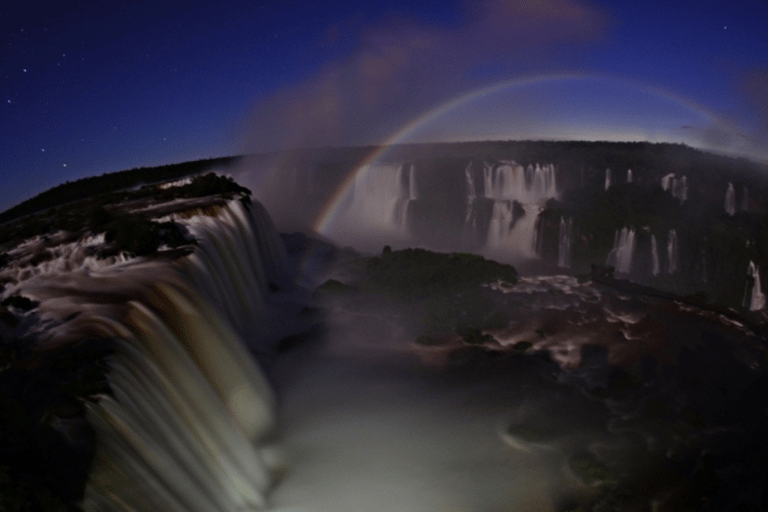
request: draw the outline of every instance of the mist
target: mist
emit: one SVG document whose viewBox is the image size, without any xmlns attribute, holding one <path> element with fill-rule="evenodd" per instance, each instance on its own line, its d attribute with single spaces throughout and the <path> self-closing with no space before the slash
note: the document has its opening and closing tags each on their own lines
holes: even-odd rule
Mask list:
<svg viewBox="0 0 768 512">
<path fill-rule="evenodd" d="M 240 135 L 245 152 L 330 145 L 355 145 L 379 143 L 398 127 L 423 111 L 466 90 L 485 85 L 501 78 L 538 71 L 554 64 L 551 52 L 557 45 L 579 45 L 599 38 L 609 20 L 608 14 L 596 5 L 566 0 L 547 0 L 540 2 L 520 2 L 505 0 L 492 0 L 468 4 L 460 20 L 450 27 L 401 18 L 361 28 L 357 36 L 357 47 L 348 55 L 324 64 L 320 71 L 297 84 L 282 88 L 257 105 L 242 125 Z"/>
</svg>

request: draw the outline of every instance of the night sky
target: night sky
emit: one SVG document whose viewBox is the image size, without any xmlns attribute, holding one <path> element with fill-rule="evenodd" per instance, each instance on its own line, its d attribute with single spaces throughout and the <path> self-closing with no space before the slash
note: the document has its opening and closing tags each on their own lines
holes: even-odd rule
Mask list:
<svg viewBox="0 0 768 512">
<path fill-rule="evenodd" d="M 581 138 L 607 140 L 671 140 L 764 160 L 768 154 L 768 0 L 725 2 L 704 1 L 584 2 L 576 0 L 407 1 L 365 2 L 143 1 L 14 2 L 0 4 L 1 59 L 0 211 L 63 181 L 136 167 L 305 145 L 343 145 L 402 140 L 405 132 L 413 141 L 491 138 Z"/>
</svg>

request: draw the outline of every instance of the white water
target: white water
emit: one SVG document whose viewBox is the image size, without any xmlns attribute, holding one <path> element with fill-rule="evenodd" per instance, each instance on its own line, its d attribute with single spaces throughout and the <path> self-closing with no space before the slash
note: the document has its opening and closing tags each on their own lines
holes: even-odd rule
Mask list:
<svg viewBox="0 0 768 512">
<path fill-rule="evenodd" d="M 765 309 L 766 299 L 765 295 L 761 289 L 761 284 L 759 270 L 756 264 L 752 261 L 750 261 L 747 274 L 749 279 L 745 293 L 744 306 L 749 308 L 749 310 L 754 311 Z"/>
<path fill-rule="evenodd" d="M 559 232 L 558 257 L 558 266 L 562 268 L 570 268 L 571 262 L 571 245 L 572 221 L 571 217 L 566 223 L 565 218 L 561 217 Z"/>
<path fill-rule="evenodd" d="M 391 237 L 402 238 L 408 236 L 408 210 L 410 202 L 417 199 L 416 175 L 415 166 L 405 169 L 405 164 L 377 163 L 368 164 L 357 173 L 349 201 L 339 210 L 339 218 L 332 228 L 330 236 L 347 244 L 361 238 Z"/>
<path fill-rule="evenodd" d="M 199 215 L 183 219 L 200 243 L 191 256 L 169 260 L 136 258 L 98 268 L 82 266 L 59 272 L 18 274 L 14 291 L 39 301 L 40 333 L 46 344 L 64 344 L 95 337 L 114 340 L 115 348 L 107 378 L 113 393 L 87 405 L 87 418 L 97 433 L 96 451 L 81 506 L 86 511 L 155 511 L 202 512 L 264 509 L 273 478 L 273 465 L 263 442 L 274 426 L 274 402 L 270 388 L 245 345 L 268 342 L 270 317 L 266 316 L 263 292 L 271 281 L 285 286 L 283 247 L 269 219 L 258 203 L 247 209 L 237 200 L 220 207 L 217 218 Z"/>
<path fill-rule="evenodd" d="M 536 258 L 536 221 L 542 207 L 527 204 L 521 205 L 526 214 L 513 224 L 513 203 L 509 201 L 495 201 L 493 208 L 492 218 L 490 223 L 486 240 L 486 248 L 491 255 L 509 256 L 521 258 Z"/>
<path fill-rule="evenodd" d="M 667 271 L 669 274 L 673 274 L 677 271 L 678 261 L 678 249 L 677 234 L 675 229 L 671 229 L 668 234 L 667 247 L 667 260 L 668 262 Z"/>
<path fill-rule="evenodd" d="M 497 165 L 486 163 L 483 170 L 484 184 L 484 196 L 489 199 L 500 200 L 515 200 L 527 204 L 544 204 L 547 199 L 558 197 L 555 171 L 553 165 L 544 165 L 543 167 L 538 164 L 534 167 L 530 165 L 526 168 L 512 161 L 502 161 Z"/>
<path fill-rule="evenodd" d="M 670 191 L 672 196 L 680 200 L 681 203 L 686 201 L 688 197 L 688 188 L 687 177 L 683 176 L 678 179 L 673 172 L 661 178 L 661 185 L 664 191 Z"/>
<path fill-rule="evenodd" d="M 724 207 L 727 214 L 733 216 L 736 211 L 736 201 L 735 190 L 732 183 L 729 182 L 725 197 L 725 202 Z"/>
<path fill-rule="evenodd" d="M 672 181 L 675 177 L 674 173 L 673 173 L 666 175 L 661 178 L 661 186 L 664 191 L 669 191 L 671 186 Z"/>
<path fill-rule="evenodd" d="M 478 242 L 478 232 L 477 191 L 472 170 L 473 165 L 471 160 L 465 170 L 466 201 L 465 208 L 465 216 L 463 228 L 463 235 L 462 237 L 464 246 L 471 248 L 475 246 Z"/>
<path fill-rule="evenodd" d="M 610 188 L 611 184 L 611 172 L 610 168 L 606 168 L 605 179 L 605 187 L 604 187 L 606 191 Z"/>
<path fill-rule="evenodd" d="M 633 176 L 632 171 L 633 170 L 629 169 L 627 171 L 627 183 L 633 183 Z"/>
<path fill-rule="evenodd" d="M 526 168 L 512 161 L 502 161 L 497 165 L 485 163 L 483 171 L 484 187 L 484 197 L 494 200 L 492 215 L 487 234 L 485 246 L 488 253 L 495 257 L 536 258 L 537 218 L 543 204 L 549 199 L 558 197 L 555 170 L 553 165 L 530 165 Z M 516 221 L 513 227 L 513 201 L 518 201 L 525 212 L 524 216 Z M 470 188 L 468 180 L 467 190 L 473 190 L 474 182 Z M 471 178 L 467 170 L 467 180 Z"/>
<path fill-rule="evenodd" d="M 615 234 L 614 246 L 607 259 L 607 265 L 615 267 L 616 272 L 626 274 L 631 271 L 632 259 L 635 246 L 635 228 L 624 227 L 620 230 L 617 230 Z"/>
<path fill-rule="evenodd" d="M 657 276 L 660 271 L 659 257 L 658 252 L 657 240 L 655 235 L 651 235 L 651 248 L 652 268 L 652 272 L 651 270 L 653 276 Z"/>
</svg>

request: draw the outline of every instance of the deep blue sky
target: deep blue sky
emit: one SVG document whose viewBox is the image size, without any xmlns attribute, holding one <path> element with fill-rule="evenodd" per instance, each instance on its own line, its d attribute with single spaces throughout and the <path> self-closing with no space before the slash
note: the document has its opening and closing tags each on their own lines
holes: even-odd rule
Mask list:
<svg viewBox="0 0 768 512">
<path fill-rule="evenodd" d="M 768 34 L 768 0 L 733 2 L 583 2 L 576 0 L 407 1 L 367 2 L 228 2 L 119 0 L 115 1 L 29 2 L 0 6 L 0 102 L 0 211 L 63 181 L 125 169 L 304 144 L 344 144 L 377 142 L 422 113 L 468 92 L 502 81 L 564 73 L 617 78 L 685 103 L 690 112 L 706 112 L 708 121 L 685 128 L 720 147 L 748 154 L 768 142 Z M 627 110 L 643 110 L 643 96 L 626 95 Z M 568 83 L 551 90 L 559 102 L 569 102 Z M 592 99 L 599 103 L 606 93 L 595 86 Z M 571 101 L 584 101 L 584 84 Z M 614 103 L 610 116 L 623 110 Z M 689 123 L 681 117 L 670 123 Z"/>
</svg>

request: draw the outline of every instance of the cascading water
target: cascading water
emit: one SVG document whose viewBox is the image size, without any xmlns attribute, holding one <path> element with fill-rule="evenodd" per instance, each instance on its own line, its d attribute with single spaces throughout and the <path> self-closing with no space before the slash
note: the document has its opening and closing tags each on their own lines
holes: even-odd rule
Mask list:
<svg viewBox="0 0 768 512">
<path fill-rule="evenodd" d="M 523 167 L 512 161 L 502 161 L 497 165 L 485 163 L 483 171 L 485 197 L 494 201 L 491 220 L 486 238 L 486 248 L 491 254 L 527 258 L 536 258 L 537 217 L 547 199 L 557 197 L 556 175 L 553 165 Z"/>
<path fill-rule="evenodd" d="M 744 307 L 748 307 L 750 311 L 756 311 L 764 309 L 766 302 L 765 294 L 761 290 L 761 285 L 759 271 L 757 265 L 752 261 L 750 261 L 747 274 L 748 278 L 747 286 L 745 290 Z"/>
<path fill-rule="evenodd" d="M 682 176 L 680 180 L 675 182 L 674 186 L 673 195 L 679 199 L 682 203 L 686 201 L 688 197 L 688 185 L 686 176 Z"/>
<path fill-rule="evenodd" d="M 725 197 L 725 202 L 724 207 L 727 214 L 731 216 L 735 215 L 736 209 L 736 201 L 735 190 L 732 183 L 729 182 Z"/>
<path fill-rule="evenodd" d="M 559 232 L 558 257 L 558 266 L 562 268 L 570 268 L 571 262 L 571 244 L 572 222 L 572 217 L 566 222 L 564 218 L 561 216 Z"/>
<path fill-rule="evenodd" d="M 487 235 L 486 247 L 493 254 L 507 255 L 515 257 L 530 258 L 536 258 L 536 221 L 542 207 L 534 205 L 520 205 L 524 213 L 521 217 L 515 218 L 515 209 L 513 201 L 496 201 L 493 206 L 493 212 Z"/>
<path fill-rule="evenodd" d="M 534 167 L 530 165 L 526 169 L 512 161 L 501 161 L 497 166 L 486 163 L 484 167 L 484 194 L 486 198 L 497 200 L 515 200 L 527 204 L 541 204 L 549 198 L 556 197 L 557 193 L 556 177 L 553 165 L 546 165 L 542 167 L 538 164 Z"/>
<path fill-rule="evenodd" d="M 368 164 L 357 173 L 351 193 L 351 201 L 341 209 L 339 223 L 334 234 L 345 242 L 353 240 L 360 235 L 370 236 L 372 235 L 407 236 L 408 232 L 407 216 L 410 203 L 417 198 L 416 171 L 412 164 L 407 170 L 404 163 L 377 163 Z"/>
<path fill-rule="evenodd" d="M 651 272 L 653 276 L 657 276 L 660 271 L 659 257 L 658 252 L 657 240 L 655 235 L 651 235 L 651 250 L 652 268 Z"/>
<path fill-rule="evenodd" d="M 678 179 L 673 172 L 661 178 L 661 186 L 664 191 L 670 191 L 672 196 L 680 200 L 681 203 L 686 201 L 688 197 L 688 190 L 687 177 L 683 176 Z"/>
<path fill-rule="evenodd" d="M 627 171 L 627 183 L 633 183 L 633 176 L 632 171 L 633 170 L 629 169 Z"/>
<path fill-rule="evenodd" d="M 271 391 L 247 348 L 264 349 L 268 340 L 254 335 L 273 319 L 264 315 L 265 293 L 271 283 L 289 284 L 282 245 L 272 223 L 258 203 L 248 208 L 237 199 L 219 208 L 216 218 L 197 215 L 179 217 L 199 241 L 191 256 L 149 260 L 137 259 L 99 269 L 82 268 L 59 274 L 34 275 L 18 284 L 20 291 L 40 302 L 39 313 L 45 321 L 48 343 L 57 344 L 84 338 L 109 338 L 115 347 L 107 377 L 112 393 L 87 404 L 87 418 L 97 433 L 96 450 L 81 506 L 85 511 L 230 511 L 264 509 L 272 480 L 273 468 L 263 441 L 274 425 L 274 402 Z"/>
<path fill-rule="evenodd" d="M 465 210 L 465 214 L 463 230 L 463 237 L 464 245 L 470 247 L 474 246 L 477 242 L 478 222 L 478 214 L 477 210 L 478 206 L 476 186 L 474 180 L 474 175 L 472 171 L 473 165 L 471 160 L 465 170 L 466 201 Z"/>
<path fill-rule="evenodd" d="M 610 188 L 611 184 L 611 172 L 610 168 L 606 168 L 605 179 L 605 187 L 604 187 L 606 191 Z"/>
<path fill-rule="evenodd" d="M 668 263 L 667 268 L 667 272 L 670 274 L 676 273 L 677 267 L 678 249 L 677 234 L 675 229 L 671 229 L 668 234 L 667 247 L 667 259 Z"/>
<path fill-rule="evenodd" d="M 545 165 L 542 167 L 537 164 L 533 170 L 529 164 L 527 170 L 528 182 L 531 183 L 530 188 L 532 193 L 530 199 L 534 202 L 539 203 L 553 197 L 557 196 L 557 190 L 555 173 L 554 169 L 554 165 Z"/>
<path fill-rule="evenodd" d="M 617 272 L 625 274 L 631 272 L 632 259 L 635 246 L 635 228 L 625 227 L 615 232 L 614 246 L 607 259 L 607 265 L 613 266 Z"/>
</svg>

